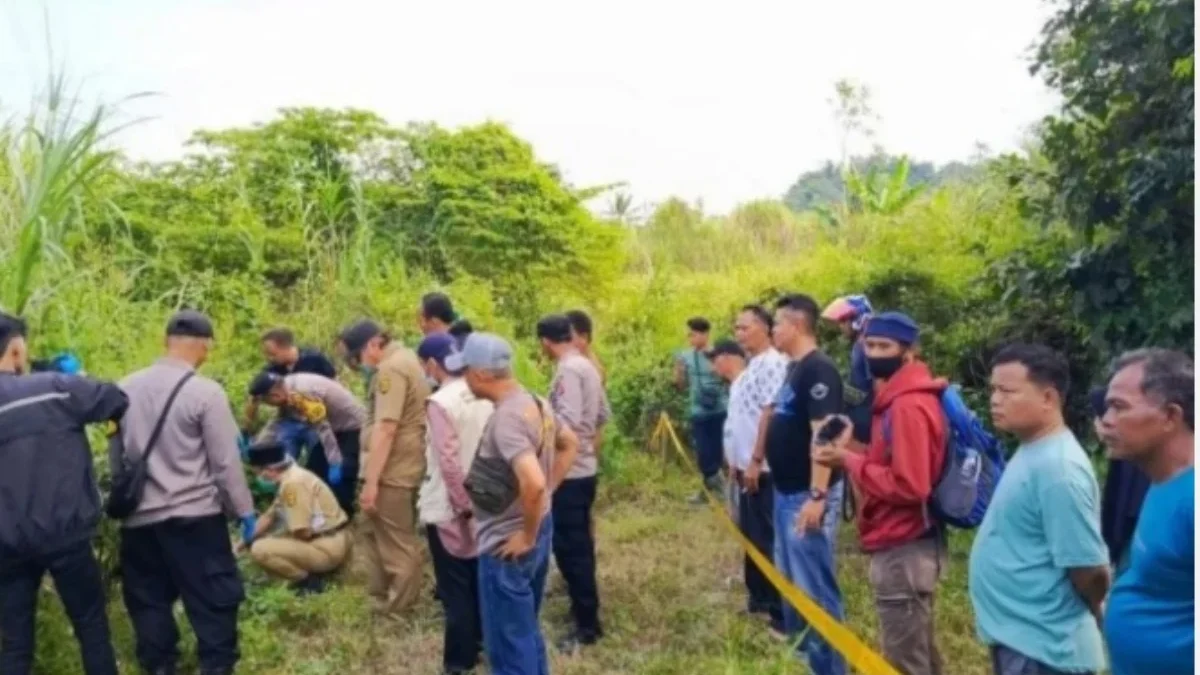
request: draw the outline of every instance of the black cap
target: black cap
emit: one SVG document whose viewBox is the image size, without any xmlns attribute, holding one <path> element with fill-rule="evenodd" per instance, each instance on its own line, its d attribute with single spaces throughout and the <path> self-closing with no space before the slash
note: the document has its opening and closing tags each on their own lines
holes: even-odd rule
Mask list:
<svg viewBox="0 0 1200 675">
<path fill-rule="evenodd" d="M 735 340 L 725 339 L 716 342 L 710 351 L 706 354 L 709 359 L 714 359 L 719 356 L 724 355 L 733 355 L 745 358 L 745 353 Z"/>
<path fill-rule="evenodd" d="M 282 377 L 275 373 L 268 371 L 262 371 L 254 378 L 250 384 L 248 393 L 252 397 L 259 398 L 265 396 L 273 388 L 282 381 Z"/>
<path fill-rule="evenodd" d="M 279 442 L 272 440 L 255 442 L 248 450 L 247 457 L 247 464 L 256 468 L 270 467 L 284 462 L 287 456 L 284 446 Z"/>
<path fill-rule="evenodd" d="M 555 344 L 562 344 L 570 342 L 572 338 L 572 326 L 568 316 L 561 314 L 552 314 L 542 318 L 536 325 L 536 334 L 539 339 L 546 339 Z"/>
<path fill-rule="evenodd" d="M 212 323 L 206 315 L 197 310 L 180 310 L 172 316 L 167 324 L 166 335 L 170 337 L 187 337 L 209 339 L 214 338 L 214 333 Z"/>
<path fill-rule="evenodd" d="M 352 324 L 343 330 L 338 338 L 344 344 L 349 355 L 357 357 L 371 339 L 382 334 L 384 330 L 376 323 L 368 319 L 363 319 Z"/>
</svg>

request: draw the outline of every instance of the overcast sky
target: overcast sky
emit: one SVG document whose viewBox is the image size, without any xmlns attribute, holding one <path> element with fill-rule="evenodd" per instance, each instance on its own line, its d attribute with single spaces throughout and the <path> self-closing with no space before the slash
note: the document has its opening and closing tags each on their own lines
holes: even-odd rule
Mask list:
<svg viewBox="0 0 1200 675">
<path fill-rule="evenodd" d="M 1047 11 L 1042 0 L 749 0 L 703 3 L 661 0 L 580 2 L 557 0 L 402 1 L 398 0 L 4 0 L 0 2 L 0 104 L 8 113 L 28 109 L 30 92 L 42 88 L 47 62 L 44 15 L 48 11 L 54 55 L 89 99 L 111 101 L 146 90 L 159 95 L 124 106 L 126 116 L 153 116 L 118 139 L 132 157 L 154 159 L 175 157 L 192 130 L 247 124 L 268 119 L 278 107 L 304 105 L 369 108 L 395 123 L 426 119 L 451 127 L 491 119 L 506 122 L 577 185 L 627 181 L 637 201 L 654 202 L 672 195 L 703 200 L 709 210 L 723 211 L 744 200 L 781 195 L 798 174 L 838 155 L 838 136 L 829 101 L 836 79 L 847 77 L 872 87 L 881 144 L 888 150 L 942 163 L 971 156 L 978 142 L 1000 151 L 1018 146 L 1031 124 L 1051 109 L 1054 99 L 1028 72 L 1028 54 Z"/>
</svg>

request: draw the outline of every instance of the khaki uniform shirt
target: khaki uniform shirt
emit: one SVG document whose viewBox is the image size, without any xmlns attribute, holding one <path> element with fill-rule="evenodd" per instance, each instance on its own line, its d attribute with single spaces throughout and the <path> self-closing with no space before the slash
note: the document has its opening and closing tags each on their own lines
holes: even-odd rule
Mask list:
<svg viewBox="0 0 1200 675">
<path fill-rule="evenodd" d="M 344 526 L 348 519 L 329 486 L 313 473 L 293 463 L 282 476 L 277 497 L 272 507 L 275 517 L 275 531 L 288 535 L 307 528 L 315 537 Z"/>
<path fill-rule="evenodd" d="M 391 421 L 398 424 L 391 451 L 380 475 L 380 485 L 414 489 L 419 487 L 425 473 L 426 401 L 431 392 L 423 370 L 414 351 L 394 341 L 385 350 L 383 358 L 369 385 L 368 423 L 364 429 L 362 448 L 364 455 L 361 466 L 364 472 L 368 464 L 373 434 L 379 421 Z"/>
</svg>

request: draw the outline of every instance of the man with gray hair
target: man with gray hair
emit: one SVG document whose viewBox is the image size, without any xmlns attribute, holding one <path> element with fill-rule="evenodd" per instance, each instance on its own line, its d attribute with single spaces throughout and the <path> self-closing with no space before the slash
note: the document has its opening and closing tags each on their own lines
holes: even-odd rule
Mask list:
<svg viewBox="0 0 1200 675">
<path fill-rule="evenodd" d="M 446 357 L 445 366 L 450 371 L 464 371 L 468 387 L 475 396 L 494 402 L 495 409 L 483 432 L 479 449 L 465 482 L 475 518 L 479 555 L 479 594 L 485 647 L 492 672 L 498 675 L 548 674 L 547 653 L 538 618 L 548 567 L 552 535 L 551 497 L 573 463 L 580 443 L 567 425 L 558 421 L 548 403 L 528 392 L 512 375 L 513 348 L 499 336 L 474 332 L 465 340 L 462 351 Z"/>
<path fill-rule="evenodd" d="M 1142 470 L 1151 480 L 1134 535 L 1128 569 L 1119 577 L 1107 601 L 1104 624 L 1113 675 L 1133 675 L 1139 673 L 1194 673 L 1194 529 L 1195 525 L 1194 426 L 1194 365 L 1184 353 L 1157 348 L 1130 352 L 1117 360 L 1106 396 L 1106 408 L 1100 424 L 1100 434 L 1114 459 L 1128 460 Z"/>
<path fill-rule="evenodd" d="M 175 674 L 179 636 L 173 613 L 174 602 L 181 598 L 197 639 L 201 674 L 210 675 L 233 673 L 238 657 L 237 612 L 245 594 L 227 530 L 226 515 L 240 517 L 244 541 L 252 541 L 256 525 L 254 506 L 245 479 L 237 442 L 239 433 L 226 393 L 218 383 L 195 373 L 206 360 L 214 334 L 210 319 L 200 312 L 185 310 L 173 315 L 166 328 L 166 354 L 149 367 L 128 376 L 119 384 L 129 397 L 129 407 L 122 423 L 121 443 L 113 446 L 110 458 L 115 473 L 123 457 L 147 457 L 145 491 L 135 512 L 123 521 L 120 550 L 124 600 L 136 633 L 137 662 L 150 674 Z"/>
</svg>

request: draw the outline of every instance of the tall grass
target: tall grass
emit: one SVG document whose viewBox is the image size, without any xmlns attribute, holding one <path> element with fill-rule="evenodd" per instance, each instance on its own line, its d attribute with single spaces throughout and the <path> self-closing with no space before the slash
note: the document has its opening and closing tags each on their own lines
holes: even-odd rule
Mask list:
<svg viewBox="0 0 1200 675">
<path fill-rule="evenodd" d="M 111 124 L 110 109 L 104 106 L 84 107 L 71 95 L 65 75 L 50 73 L 45 92 L 23 118 L 12 119 L 0 126 L 0 145 L 5 159 L 0 164 L 0 307 L 19 315 L 36 299 L 44 300 L 55 288 L 55 281 L 71 271 L 71 261 L 62 248 L 64 235 L 81 217 L 80 205 L 90 182 L 111 165 L 115 155 L 104 148 L 105 141 L 124 127 Z"/>
</svg>

